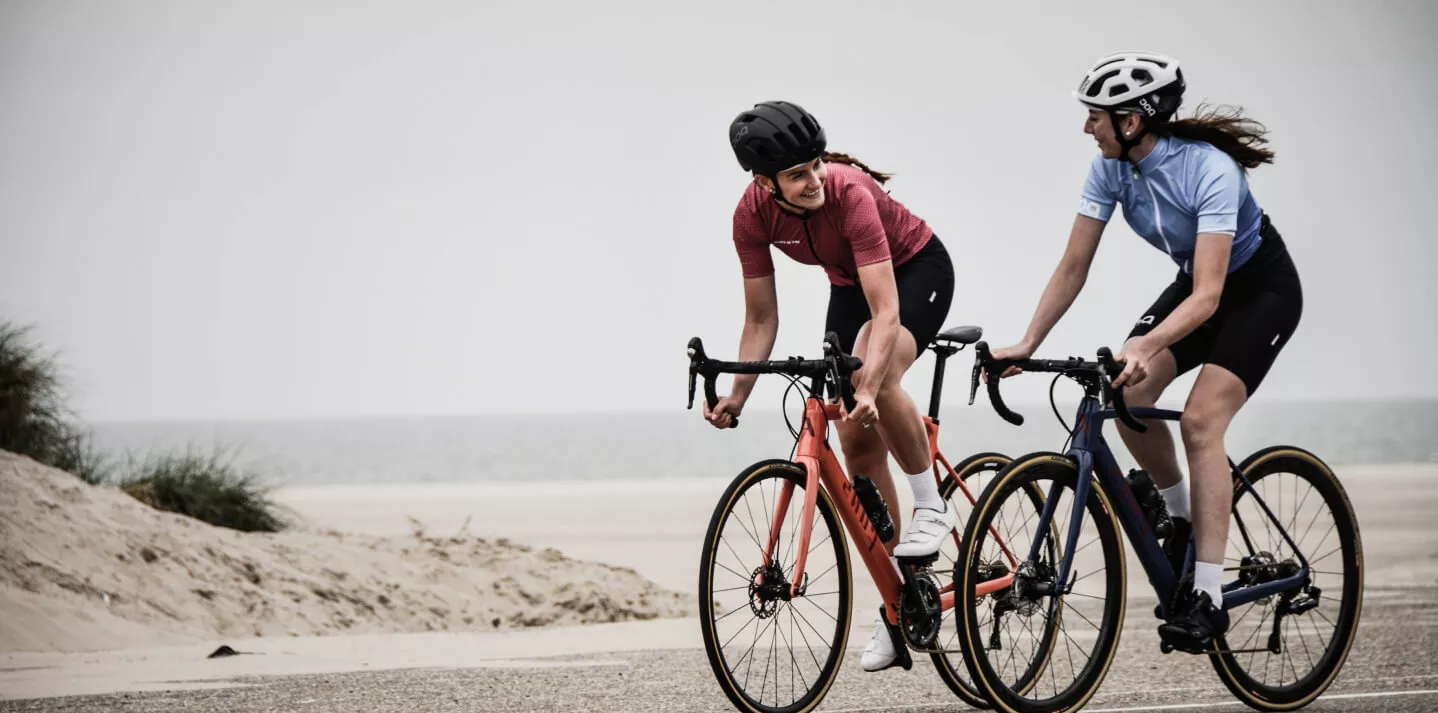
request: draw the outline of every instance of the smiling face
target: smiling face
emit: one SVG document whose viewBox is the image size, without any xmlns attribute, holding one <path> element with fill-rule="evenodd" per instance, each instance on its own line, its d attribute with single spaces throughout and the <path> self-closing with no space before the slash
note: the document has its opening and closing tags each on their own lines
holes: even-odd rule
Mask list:
<svg viewBox="0 0 1438 713">
<path fill-rule="evenodd" d="M 824 186 L 827 176 L 827 169 L 821 157 L 810 162 L 792 167 L 778 173 L 777 177 L 780 196 L 786 203 L 804 210 L 817 210 L 823 207 L 825 200 Z M 756 176 L 756 180 L 767 190 L 773 185 L 766 176 Z"/>
<path fill-rule="evenodd" d="M 1084 126 L 1084 132 L 1094 137 L 1105 159 L 1116 159 L 1120 157 L 1122 150 L 1115 133 L 1115 127 L 1108 112 L 1096 109 L 1089 109 Z M 1131 135 L 1136 132 L 1141 121 L 1136 114 L 1120 114 L 1120 123 L 1118 129 L 1125 131 L 1126 135 Z"/>
</svg>

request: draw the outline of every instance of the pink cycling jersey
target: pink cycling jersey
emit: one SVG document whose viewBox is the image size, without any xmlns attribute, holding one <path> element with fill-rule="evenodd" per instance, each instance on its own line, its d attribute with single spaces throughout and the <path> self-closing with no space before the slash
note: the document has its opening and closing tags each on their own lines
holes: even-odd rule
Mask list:
<svg viewBox="0 0 1438 713">
<path fill-rule="evenodd" d="M 932 233 L 927 224 L 887 194 L 875 180 L 860 169 L 846 164 L 828 163 L 824 206 L 803 218 L 781 209 L 770 194 L 755 183 L 749 185 L 735 210 L 733 221 L 733 237 L 745 278 L 772 276 L 774 269 L 769 248 L 771 244 L 799 263 L 823 265 L 832 284 L 854 286 L 858 268 L 891 259 L 896 267 L 904 263 L 926 245 Z"/>
</svg>

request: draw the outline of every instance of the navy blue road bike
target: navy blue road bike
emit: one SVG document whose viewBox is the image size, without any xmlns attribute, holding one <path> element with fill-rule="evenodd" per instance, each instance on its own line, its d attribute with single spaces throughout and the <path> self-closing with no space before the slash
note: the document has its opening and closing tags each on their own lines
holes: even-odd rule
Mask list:
<svg viewBox="0 0 1438 713">
<path fill-rule="evenodd" d="M 954 576 L 959 637 L 972 680 L 997 710 L 1019 713 L 1077 710 L 1097 691 L 1113 660 L 1124 621 L 1127 590 L 1125 555 L 1118 527 L 1124 530 L 1156 595 L 1155 617 L 1165 619 L 1192 566 L 1192 542 L 1165 550 L 1103 437 L 1104 422 L 1117 418 L 1134 430 L 1145 431 L 1145 420 L 1178 420 L 1179 411 L 1125 407 L 1122 390 L 1110 385 L 1122 369 L 1107 348 L 1099 350 L 1098 360 L 994 360 L 983 342 L 977 344 L 970 403 L 984 371 L 991 404 L 1002 417 L 1018 426 L 1024 420 L 1001 400 L 999 375 L 1009 366 L 1073 379 L 1085 390 L 1064 453 L 1038 452 L 1015 459 L 996 475 L 978 499 L 964 532 Z M 1233 464 L 1234 498 L 1224 565 L 1223 605 L 1232 620 L 1226 636 L 1215 637 L 1206 653 L 1226 688 L 1249 706 L 1264 711 L 1291 711 L 1312 702 L 1331 684 L 1346 659 L 1359 622 L 1363 581 L 1363 559 L 1358 524 L 1346 493 L 1331 469 L 1312 453 L 1293 446 L 1273 446 Z M 980 584 L 1008 575 L 1013 565 L 1013 581 L 1007 589 L 976 596 Z M 1019 560 L 1015 566 L 1003 553 L 1005 545 Z M 1041 500 L 1029 496 L 1033 490 L 1046 494 Z"/>
</svg>

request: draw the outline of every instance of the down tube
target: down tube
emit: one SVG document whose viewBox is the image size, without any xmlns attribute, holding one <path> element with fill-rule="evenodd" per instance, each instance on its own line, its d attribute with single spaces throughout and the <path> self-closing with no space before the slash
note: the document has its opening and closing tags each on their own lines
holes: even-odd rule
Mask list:
<svg viewBox="0 0 1438 713">
<path fill-rule="evenodd" d="M 1114 516 L 1121 524 L 1154 590 L 1161 602 L 1169 602 L 1176 583 L 1176 576 L 1153 531 L 1105 440 L 1100 436 L 1094 454 L 1095 473 L 1101 481 L 1103 490 L 1108 494 Z"/>
</svg>

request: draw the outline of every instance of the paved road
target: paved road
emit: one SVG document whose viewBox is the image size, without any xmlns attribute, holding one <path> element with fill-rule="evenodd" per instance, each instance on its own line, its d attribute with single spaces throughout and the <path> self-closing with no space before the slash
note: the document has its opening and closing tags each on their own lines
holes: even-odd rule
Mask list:
<svg viewBox="0 0 1438 713">
<path fill-rule="evenodd" d="M 700 648 L 513 660 L 505 667 L 415 670 L 242 679 L 233 687 L 205 690 L 122 694 L 0 702 L 0 711 L 61 711 L 72 713 L 183 711 L 347 713 L 394 713 L 588 711 L 596 713 L 677 713 L 733 710 L 719 690 Z M 1438 711 L 1438 586 L 1376 589 L 1368 591 L 1360 635 L 1344 671 L 1327 696 L 1307 709 L 1315 711 Z M 1240 711 L 1205 660 L 1179 655 L 1159 656 L 1152 621 L 1132 608 L 1117 663 L 1087 711 Z M 918 662 L 913 670 L 865 674 L 859 669 L 857 651 L 851 651 L 821 710 L 836 713 L 895 711 L 933 713 L 966 709 L 941 682 L 927 662 Z"/>
</svg>

